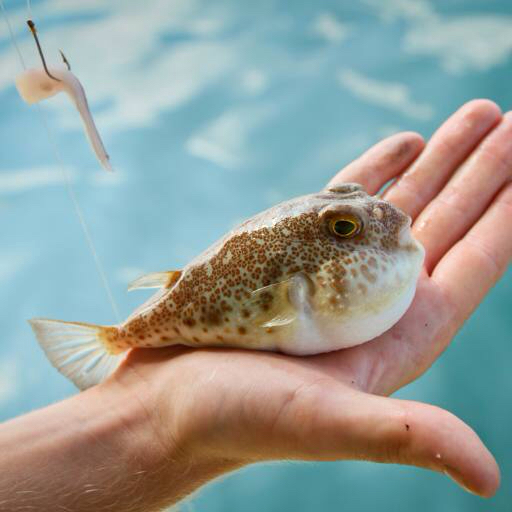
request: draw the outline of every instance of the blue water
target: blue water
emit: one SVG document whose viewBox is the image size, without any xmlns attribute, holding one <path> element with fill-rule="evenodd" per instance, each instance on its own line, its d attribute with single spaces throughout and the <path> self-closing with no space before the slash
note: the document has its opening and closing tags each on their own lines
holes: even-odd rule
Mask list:
<svg viewBox="0 0 512 512">
<path fill-rule="evenodd" d="M 417 130 L 426 137 L 452 112 L 471 97 L 489 97 L 508 110 L 512 102 L 512 4 L 506 0 L 462 0 L 259 1 L 70 1 L 44 0 L 31 2 L 49 61 L 57 62 L 57 48 L 62 48 L 85 87 L 117 174 L 106 177 L 90 152 L 73 109 L 61 98 L 42 105 L 65 163 L 72 174 L 74 186 L 123 316 L 127 315 L 143 298 L 125 293 L 127 283 L 142 272 L 180 267 L 240 220 L 283 199 L 319 189 L 339 169 L 379 139 L 400 130 Z M 446 407 L 471 425 L 497 457 L 504 474 L 499 494 L 488 502 L 465 493 L 442 476 L 414 468 L 349 462 L 315 464 L 287 463 L 252 467 L 207 486 L 192 499 L 189 509 L 204 511 L 432 511 L 510 511 L 512 507 L 511 317 L 512 275 L 509 271 L 489 295 L 446 352 L 426 375 L 397 395 Z M 60 177 L 53 150 L 35 108 L 21 103 L 12 82 L 20 68 L 2 23 L 0 27 L 0 293 L 0 419 L 6 419 L 71 395 L 76 390 L 50 366 L 35 342 L 26 319 L 41 316 L 107 323 L 115 320 Z M 24 28 L 25 2 L 6 1 L 25 60 L 37 62 L 34 48 Z"/>
</svg>

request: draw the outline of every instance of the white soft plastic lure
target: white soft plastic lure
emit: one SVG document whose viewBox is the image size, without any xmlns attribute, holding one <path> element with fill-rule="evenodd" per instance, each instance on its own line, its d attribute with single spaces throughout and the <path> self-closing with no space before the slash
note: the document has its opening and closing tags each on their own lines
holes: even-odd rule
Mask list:
<svg viewBox="0 0 512 512">
<path fill-rule="evenodd" d="M 354 346 L 375 338 L 396 323 L 408 308 L 413 298 L 424 255 L 423 247 L 411 237 L 411 218 L 388 202 L 365 193 L 358 184 L 346 184 L 282 203 L 248 220 L 233 230 L 181 270 L 151 274 L 137 280 L 131 288 L 162 287 L 161 291 L 118 326 L 102 326 L 34 318 L 31 323 L 38 340 L 52 363 L 79 387 L 84 389 L 101 381 L 112 372 L 124 357 L 123 353 L 133 347 L 158 347 L 180 344 L 196 347 L 215 346 L 277 351 L 294 355 L 308 355 Z"/>
<path fill-rule="evenodd" d="M 89 109 L 86 94 L 81 84 L 75 75 L 69 70 L 62 67 L 50 67 L 48 70 L 51 75 L 51 77 L 44 68 L 32 68 L 25 71 L 16 78 L 16 86 L 22 99 L 29 104 L 33 104 L 51 97 L 61 92 L 65 92 L 70 98 L 80 114 L 88 139 L 95 154 L 102 166 L 109 171 L 113 171 L 110 161 Z"/>
</svg>

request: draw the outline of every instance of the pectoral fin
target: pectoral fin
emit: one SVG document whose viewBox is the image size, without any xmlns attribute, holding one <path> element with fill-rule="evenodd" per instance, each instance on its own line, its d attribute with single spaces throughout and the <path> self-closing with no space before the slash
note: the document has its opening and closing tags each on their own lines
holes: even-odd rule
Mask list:
<svg viewBox="0 0 512 512">
<path fill-rule="evenodd" d="M 174 271 L 156 272 L 141 276 L 128 285 L 128 291 L 131 291 L 135 289 L 154 288 L 171 288 L 179 279 L 182 274 L 181 270 Z"/>
<path fill-rule="evenodd" d="M 309 308 L 309 297 L 312 292 L 312 283 L 305 275 L 298 273 L 283 281 L 267 286 L 263 287 L 252 292 L 251 296 L 244 305 L 244 310 L 251 314 L 253 323 L 261 327 L 266 328 L 284 327 L 290 325 L 297 319 L 298 315 Z"/>
</svg>

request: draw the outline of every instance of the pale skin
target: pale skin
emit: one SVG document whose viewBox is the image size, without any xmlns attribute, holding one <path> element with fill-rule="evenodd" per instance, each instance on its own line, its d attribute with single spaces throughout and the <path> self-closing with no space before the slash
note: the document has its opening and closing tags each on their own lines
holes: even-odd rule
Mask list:
<svg viewBox="0 0 512 512">
<path fill-rule="evenodd" d="M 445 349 L 462 324 L 504 272 L 512 254 L 512 114 L 503 115 L 493 102 L 478 99 L 463 106 L 439 128 L 427 144 L 415 133 L 400 133 L 379 143 L 341 171 L 331 182 L 360 182 L 369 193 L 375 193 L 388 181 L 398 178 L 383 196 L 413 216 L 413 232 L 426 248 L 425 265 L 412 306 L 399 323 L 377 339 L 354 348 L 311 357 L 297 358 L 270 353 L 237 350 L 172 348 L 133 350 L 113 377 L 102 384 L 62 402 L 0 425 L 0 510 L 145 511 L 158 510 L 181 499 L 211 479 L 242 466 L 259 461 L 285 459 L 318 460 L 360 459 L 414 465 L 445 473 L 474 494 L 490 497 L 498 490 L 500 475 L 496 462 L 473 430 L 447 411 L 426 404 L 389 398 L 390 394 L 422 375 Z"/>
</svg>

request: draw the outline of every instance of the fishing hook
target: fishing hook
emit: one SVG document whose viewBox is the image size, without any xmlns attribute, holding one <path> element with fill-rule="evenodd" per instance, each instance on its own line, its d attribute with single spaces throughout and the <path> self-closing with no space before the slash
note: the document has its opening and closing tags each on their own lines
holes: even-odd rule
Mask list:
<svg viewBox="0 0 512 512">
<path fill-rule="evenodd" d="M 35 40 L 41 60 L 42 60 L 43 66 L 46 73 L 50 78 L 59 82 L 62 81 L 52 75 L 49 71 L 47 67 L 46 63 L 42 50 L 37 34 L 35 24 L 30 18 L 28 21 L 27 19 L 27 24 Z"/>
</svg>

